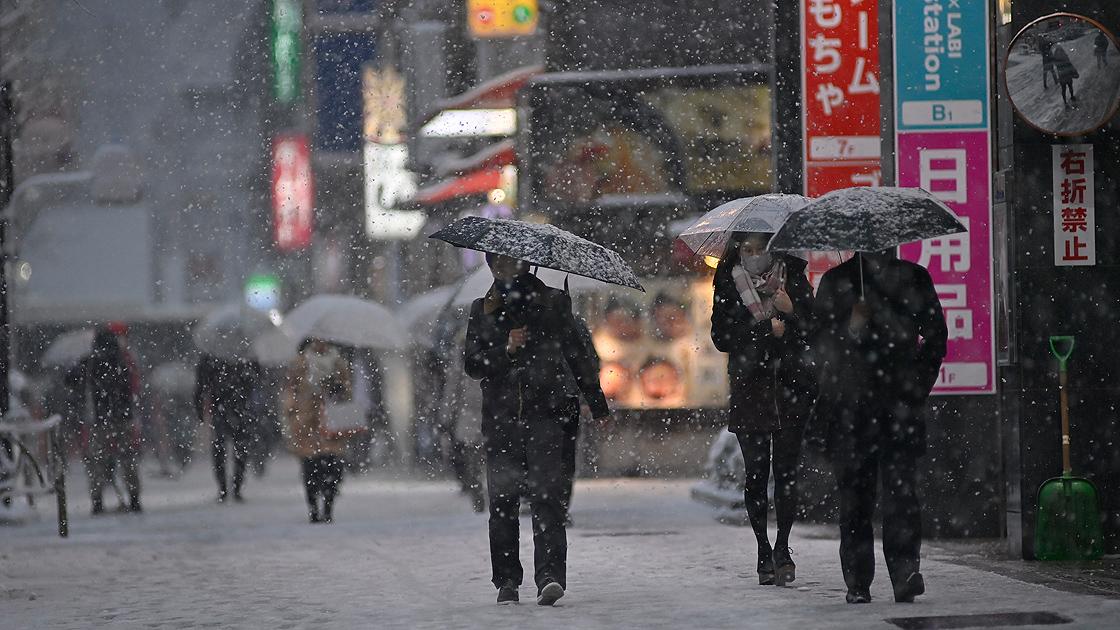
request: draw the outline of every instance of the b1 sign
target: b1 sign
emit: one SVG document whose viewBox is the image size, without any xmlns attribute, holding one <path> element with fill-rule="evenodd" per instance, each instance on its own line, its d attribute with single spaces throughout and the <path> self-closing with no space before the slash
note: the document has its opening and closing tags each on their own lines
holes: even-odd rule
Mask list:
<svg viewBox="0 0 1120 630">
<path fill-rule="evenodd" d="M 946 395 L 995 393 L 995 357 L 994 288 L 992 257 L 992 206 L 989 113 L 990 105 L 989 20 L 990 0 L 917 0 L 893 3 L 893 34 L 895 81 L 895 155 L 898 186 L 924 188 L 946 203 L 968 228 L 968 232 L 900 246 L 900 257 L 922 264 L 929 271 L 942 304 L 948 329 L 948 351 L 933 393 Z"/>
</svg>

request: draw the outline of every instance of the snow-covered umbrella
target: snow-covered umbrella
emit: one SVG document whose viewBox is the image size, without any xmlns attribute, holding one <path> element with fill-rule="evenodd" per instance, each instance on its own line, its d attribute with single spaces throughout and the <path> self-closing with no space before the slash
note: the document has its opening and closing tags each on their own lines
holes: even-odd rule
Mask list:
<svg viewBox="0 0 1120 630">
<path fill-rule="evenodd" d="M 505 219 L 491 219 L 471 216 L 459 219 L 430 236 L 459 247 L 516 258 L 538 266 L 596 279 L 605 282 L 642 290 L 635 273 L 617 252 L 548 224 L 541 224 Z"/>
<path fill-rule="evenodd" d="M 230 304 L 213 310 L 195 326 L 192 336 L 195 345 L 200 351 L 225 360 L 247 360 L 253 358 L 252 345 L 257 338 L 273 330 L 276 326 L 267 314 L 238 304 Z"/>
<path fill-rule="evenodd" d="M 779 251 L 804 250 L 816 251 L 845 250 L 864 252 L 877 252 L 910 242 L 965 232 L 966 228 L 947 206 L 927 191 L 917 188 L 879 187 L 854 187 L 833 191 L 811 202 L 800 210 L 790 215 L 771 240 L 767 249 Z"/>
<path fill-rule="evenodd" d="M 487 266 L 480 266 L 465 278 L 463 282 L 459 285 L 450 302 L 452 306 L 467 306 L 475 299 L 484 295 L 492 285 L 494 280 L 491 272 Z M 601 281 L 581 276 L 569 278 L 567 273 L 547 268 L 536 269 L 535 275 L 548 286 L 559 289 L 566 289 L 578 291 L 598 288 L 602 289 L 606 288 L 606 284 Z"/>
<path fill-rule="evenodd" d="M 261 336 L 253 344 L 254 353 L 261 362 L 279 365 L 296 357 L 300 344 L 306 339 L 317 339 L 341 345 L 364 348 L 393 350 L 405 347 L 407 343 L 407 333 L 390 310 L 379 304 L 353 296 L 352 295 L 315 295 L 302 303 L 286 315 L 283 323 L 276 331 Z"/>
<path fill-rule="evenodd" d="M 41 358 L 41 362 L 44 366 L 55 367 L 68 367 L 76 364 L 90 354 L 96 331 L 92 329 L 84 328 L 63 333 L 56 337 L 48 347 Z"/>
<path fill-rule="evenodd" d="M 804 207 L 811 200 L 803 195 L 774 193 L 736 199 L 721 205 L 702 216 L 680 234 L 679 239 L 697 255 L 723 258 L 733 233 L 739 232 L 776 233 L 790 215 Z"/>
</svg>

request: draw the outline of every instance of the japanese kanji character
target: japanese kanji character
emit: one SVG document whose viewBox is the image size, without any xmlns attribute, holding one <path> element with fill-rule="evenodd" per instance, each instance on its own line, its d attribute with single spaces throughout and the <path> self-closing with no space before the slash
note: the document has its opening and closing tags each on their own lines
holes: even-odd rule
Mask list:
<svg viewBox="0 0 1120 630">
<path fill-rule="evenodd" d="M 1085 163 L 1086 153 L 1069 149 L 1061 151 L 1061 156 L 1062 160 L 1060 165 L 1064 173 L 1068 175 L 1073 174 L 1085 174 Z"/>
<path fill-rule="evenodd" d="M 1084 198 L 1086 178 L 1083 177 L 1079 178 L 1064 178 L 1061 185 L 1061 199 L 1063 204 L 1075 204 L 1085 203 Z"/>
<path fill-rule="evenodd" d="M 933 258 L 940 258 L 940 272 L 966 272 L 970 270 L 971 264 L 969 234 L 965 232 L 926 240 L 922 242 L 918 264 L 928 268 Z M 968 225 L 967 217 L 958 217 L 967 229 Z"/>
<path fill-rule="evenodd" d="M 1070 239 L 1064 241 L 1064 253 L 1063 260 L 1070 261 L 1088 261 L 1088 256 L 1080 252 L 1088 247 L 1088 243 L 1080 240 L 1078 235 L 1074 234 Z"/>
<path fill-rule="evenodd" d="M 1087 231 L 1087 209 L 1082 207 L 1063 208 L 1061 212 L 1062 218 L 1062 227 L 1063 231 L 1068 232 Z"/>
</svg>

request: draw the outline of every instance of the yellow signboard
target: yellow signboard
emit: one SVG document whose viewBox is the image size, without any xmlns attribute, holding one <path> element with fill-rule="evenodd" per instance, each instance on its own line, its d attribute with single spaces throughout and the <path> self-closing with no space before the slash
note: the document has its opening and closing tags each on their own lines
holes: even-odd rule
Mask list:
<svg viewBox="0 0 1120 630">
<path fill-rule="evenodd" d="M 467 0 L 468 25 L 471 36 L 477 38 L 503 38 L 532 35 L 536 32 L 539 20 L 538 0 Z"/>
</svg>

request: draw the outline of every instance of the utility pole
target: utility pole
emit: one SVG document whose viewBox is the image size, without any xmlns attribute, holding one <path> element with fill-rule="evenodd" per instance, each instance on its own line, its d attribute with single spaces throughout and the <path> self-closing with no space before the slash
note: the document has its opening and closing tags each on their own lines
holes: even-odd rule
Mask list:
<svg viewBox="0 0 1120 630">
<path fill-rule="evenodd" d="M 6 416 L 9 411 L 10 332 L 7 273 L 8 269 L 7 244 L 7 217 L 0 217 L 0 417 Z M 14 131 L 14 113 L 11 96 L 12 90 L 11 82 L 0 79 L 0 210 L 5 214 L 13 192 L 14 182 L 14 169 L 12 147 L 12 138 Z"/>
</svg>

